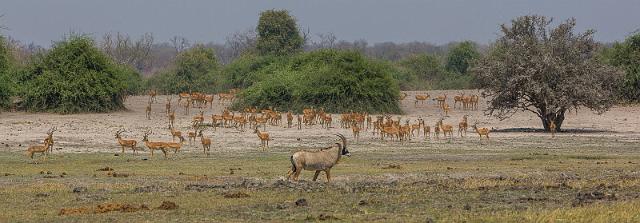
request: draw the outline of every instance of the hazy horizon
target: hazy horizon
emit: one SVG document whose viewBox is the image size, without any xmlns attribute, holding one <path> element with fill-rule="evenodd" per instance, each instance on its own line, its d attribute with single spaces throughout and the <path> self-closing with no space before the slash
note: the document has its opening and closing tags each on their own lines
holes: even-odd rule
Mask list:
<svg viewBox="0 0 640 223">
<path fill-rule="evenodd" d="M 504 0 L 472 1 L 408 1 L 335 1 L 211 1 L 201 0 L 183 1 L 159 0 L 155 1 L 129 0 L 100 1 L 96 0 L 58 0 L 54 1 L 11 0 L 3 2 L 0 12 L 4 17 L 0 18 L 0 24 L 9 28 L 0 32 L 26 43 L 34 43 L 47 47 L 70 32 L 88 33 L 99 39 L 106 32 L 126 33 L 135 38 L 145 33 L 153 33 L 156 42 L 167 42 L 172 36 L 182 36 L 192 41 L 223 43 L 229 34 L 254 29 L 261 11 L 269 9 L 286 9 L 297 18 L 300 28 L 308 28 L 315 39 L 316 34 L 332 32 L 340 40 L 350 41 L 364 39 L 370 43 L 419 41 L 440 44 L 456 41 L 470 40 L 481 43 L 487 43 L 497 38 L 499 25 L 505 23 L 518 16 L 536 14 L 548 16 L 560 21 L 573 17 L 577 18 L 577 30 L 596 29 L 595 39 L 604 42 L 619 41 L 640 28 L 640 2 L 631 0 L 607 1 L 588 0 L 544 1 Z"/>
</svg>

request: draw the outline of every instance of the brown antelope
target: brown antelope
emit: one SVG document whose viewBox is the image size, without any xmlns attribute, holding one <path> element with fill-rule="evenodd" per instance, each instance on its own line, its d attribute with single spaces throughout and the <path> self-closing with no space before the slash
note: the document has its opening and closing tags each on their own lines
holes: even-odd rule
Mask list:
<svg viewBox="0 0 640 223">
<path fill-rule="evenodd" d="M 175 117 L 175 111 L 174 109 L 171 113 L 170 112 L 168 116 L 169 120 L 169 128 L 173 128 L 174 127 Z"/>
<path fill-rule="evenodd" d="M 170 128 L 171 133 L 172 137 L 172 142 L 175 142 L 175 138 L 178 137 L 178 138 L 182 137 L 182 135 L 181 131 L 175 131 L 175 129 L 174 128 Z"/>
<path fill-rule="evenodd" d="M 467 133 L 468 124 L 468 120 L 467 119 L 468 115 L 464 115 L 461 122 L 459 124 L 458 132 L 460 137 L 464 136 L 463 135 L 462 136 L 463 132 L 465 137 Z"/>
<path fill-rule="evenodd" d="M 165 158 L 167 158 L 166 143 L 160 142 L 150 142 L 148 139 L 148 135 L 152 132 L 149 130 L 147 130 L 144 135 L 142 140 L 150 151 L 152 157 L 154 154 L 154 150 L 161 150 L 163 153 Z"/>
<path fill-rule="evenodd" d="M 287 127 L 290 128 L 292 127 L 293 121 L 293 116 L 291 111 L 288 111 L 287 114 Z"/>
<path fill-rule="evenodd" d="M 423 119 L 419 117 L 417 121 L 417 124 L 412 124 L 411 127 L 411 136 L 418 136 L 420 135 L 420 131 L 421 127 L 424 123 L 424 121 Z M 417 135 L 413 133 L 416 131 L 417 131 Z"/>
<path fill-rule="evenodd" d="M 400 129 L 394 125 L 390 126 L 388 126 L 382 127 L 381 132 L 381 139 L 384 140 L 384 136 L 386 135 L 390 137 L 392 142 L 394 139 L 394 137 L 399 140 L 400 140 Z"/>
<path fill-rule="evenodd" d="M 302 124 L 302 116 L 301 118 L 300 114 L 295 115 L 297 116 L 297 122 L 298 130 L 301 130 Z"/>
<path fill-rule="evenodd" d="M 202 111 L 200 111 L 199 115 L 194 116 L 192 120 L 192 123 L 198 124 L 198 125 L 204 122 L 204 112 Z"/>
<path fill-rule="evenodd" d="M 414 103 L 417 108 L 417 106 L 418 102 L 421 102 L 421 104 L 425 104 L 424 103 L 430 96 L 429 94 L 423 95 L 418 94 L 416 95 L 415 96 L 415 101 Z"/>
<path fill-rule="evenodd" d="M 446 103 L 442 106 L 442 110 L 445 112 L 445 116 L 448 116 L 448 112 L 450 111 L 450 108 L 448 104 Z"/>
<path fill-rule="evenodd" d="M 454 96 L 454 104 L 453 108 L 455 109 L 457 104 L 460 103 L 461 105 L 463 104 L 463 100 L 465 96 L 464 97 L 464 93 L 460 93 L 459 95 Z"/>
<path fill-rule="evenodd" d="M 267 147 L 268 149 L 268 144 L 271 139 L 270 138 L 269 133 L 265 132 L 261 132 L 257 127 L 254 129 L 254 133 L 256 133 L 258 137 L 261 141 L 261 148 L 265 151 Z"/>
<path fill-rule="evenodd" d="M 45 138 L 44 143 L 43 145 L 38 145 L 30 146 L 27 150 L 26 154 L 32 159 L 33 159 L 33 155 L 36 153 L 41 153 L 44 157 L 46 160 L 46 154 L 48 150 L 52 147 L 53 142 L 52 137 L 53 133 L 55 130 L 55 128 L 51 128 L 48 132 L 47 131 L 48 137 Z"/>
<path fill-rule="evenodd" d="M 448 134 L 450 139 L 454 138 L 453 137 L 452 132 L 453 134 L 453 128 L 452 126 L 447 124 L 443 124 L 443 119 L 441 118 L 439 122 L 439 127 L 442 132 L 444 137 L 447 138 L 447 134 Z"/>
<path fill-rule="evenodd" d="M 185 99 L 187 100 L 185 104 L 183 104 L 185 111 L 185 115 L 189 115 L 189 109 L 192 102 L 192 101 L 191 97 L 189 97 Z"/>
<path fill-rule="evenodd" d="M 489 135 L 490 131 L 488 128 L 477 128 L 477 121 L 472 127 L 479 135 L 481 141 L 483 134 L 487 139 L 487 140 L 489 139 Z"/>
<path fill-rule="evenodd" d="M 446 101 L 447 95 L 445 94 L 441 96 L 438 96 L 432 100 L 437 101 L 437 103 L 438 107 L 443 108 L 444 105 Z"/>
<path fill-rule="evenodd" d="M 426 139 L 430 140 L 431 134 L 430 126 L 429 125 L 425 125 L 423 121 L 422 125 L 423 123 L 423 127 L 424 135 L 425 139 Z"/>
<path fill-rule="evenodd" d="M 115 134 L 115 138 L 117 139 L 118 143 L 121 147 L 122 148 L 122 152 L 120 153 L 124 154 L 125 150 L 125 147 L 130 148 L 132 149 L 134 156 L 137 152 L 136 148 L 137 142 L 136 140 L 129 139 L 129 140 L 121 138 L 121 133 L 125 131 L 124 129 L 120 129 L 122 130 L 118 130 Z"/>
<path fill-rule="evenodd" d="M 327 129 L 331 128 L 332 120 L 331 114 L 326 114 L 323 118 L 323 123 Z"/>
<path fill-rule="evenodd" d="M 167 115 L 169 115 L 171 112 L 171 105 L 172 95 L 171 97 L 167 99 L 167 101 L 165 105 L 165 110 Z"/>
<path fill-rule="evenodd" d="M 471 103 L 471 97 L 469 96 L 464 96 L 462 100 L 463 110 L 468 110 L 470 109 L 472 104 Z"/>
<path fill-rule="evenodd" d="M 155 90 L 150 90 L 149 93 L 150 99 L 150 103 L 155 101 L 157 104 L 157 91 Z"/>
<path fill-rule="evenodd" d="M 165 148 L 168 149 L 174 149 L 174 154 L 175 154 L 181 149 L 183 144 L 185 140 L 184 137 L 180 136 L 179 137 L 179 143 L 171 142 L 165 143 Z"/>
<path fill-rule="evenodd" d="M 357 141 L 359 140 L 360 131 L 361 129 L 357 124 L 355 121 L 354 122 L 351 126 L 352 131 L 354 139 Z"/>
<path fill-rule="evenodd" d="M 179 96 L 178 102 L 180 105 L 180 103 L 183 99 L 187 99 L 191 97 L 191 94 L 183 92 L 184 93 L 179 93 L 178 97 Z"/>
<path fill-rule="evenodd" d="M 202 143 L 204 153 L 208 156 L 209 156 L 209 154 L 211 143 L 211 139 L 204 137 L 204 136 L 202 132 L 204 131 L 202 130 L 199 131 L 199 135 L 201 138 L 201 145 Z"/>
<path fill-rule="evenodd" d="M 191 145 L 193 140 L 194 141 L 195 141 L 198 135 L 198 130 L 199 124 L 196 122 L 192 122 L 192 126 L 194 129 L 194 131 L 192 133 L 191 131 L 187 132 L 187 135 L 189 139 L 189 145 Z"/>
<path fill-rule="evenodd" d="M 45 141 L 49 141 L 48 153 L 52 153 L 54 144 L 53 134 L 56 130 L 57 132 L 57 127 L 53 127 L 53 128 L 49 130 L 47 134 L 48 134 L 46 138 L 45 137 Z"/>
<path fill-rule="evenodd" d="M 479 96 L 475 95 L 472 95 L 470 99 L 471 110 L 477 110 L 478 103 L 479 99 Z"/>
<path fill-rule="evenodd" d="M 401 92 L 399 98 L 400 101 L 404 100 L 408 95 L 407 93 L 403 92 Z"/>
<path fill-rule="evenodd" d="M 147 120 L 150 120 L 152 108 L 151 104 L 152 104 L 151 100 L 149 100 L 148 105 L 146 107 L 145 111 Z"/>
<path fill-rule="evenodd" d="M 434 136 L 437 138 L 435 139 L 439 139 L 440 130 L 439 123 L 440 122 L 436 122 L 435 126 L 434 127 Z"/>
<path fill-rule="evenodd" d="M 206 95 L 205 98 L 205 108 L 208 103 L 210 107 L 209 109 L 212 109 L 214 97 L 214 95 Z"/>
<path fill-rule="evenodd" d="M 549 119 L 549 125 L 548 123 L 549 129 L 549 130 L 551 133 L 553 139 L 555 136 L 556 130 L 557 130 L 556 126 L 557 127 L 555 123 L 555 119 Z"/>
</svg>

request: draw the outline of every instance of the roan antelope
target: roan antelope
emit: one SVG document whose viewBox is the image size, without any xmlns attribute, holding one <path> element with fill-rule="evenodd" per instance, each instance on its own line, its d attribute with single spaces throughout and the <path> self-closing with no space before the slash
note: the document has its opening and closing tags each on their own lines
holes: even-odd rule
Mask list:
<svg viewBox="0 0 640 223">
<path fill-rule="evenodd" d="M 316 181 L 321 171 L 326 173 L 327 182 L 330 182 L 330 170 L 338 163 L 342 156 L 350 156 L 350 153 L 347 149 L 347 139 L 341 134 L 335 134 L 341 139 L 342 143 L 336 143 L 330 147 L 314 151 L 306 151 L 304 150 L 295 152 L 290 158 L 292 166 L 287 175 L 287 179 L 297 181 L 302 170 L 306 170 L 315 171 L 313 181 Z"/>
<path fill-rule="evenodd" d="M 122 129 L 120 130 L 119 130 L 115 133 L 115 137 L 118 141 L 118 143 L 121 147 L 122 148 L 122 152 L 121 152 L 123 155 L 125 151 L 125 147 L 130 148 L 131 148 L 134 154 L 135 155 L 137 151 L 136 150 L 137 141 L 136 140 L 132 140 L 122 139 L 120 134 L 126 130 Z"/>
</svg>

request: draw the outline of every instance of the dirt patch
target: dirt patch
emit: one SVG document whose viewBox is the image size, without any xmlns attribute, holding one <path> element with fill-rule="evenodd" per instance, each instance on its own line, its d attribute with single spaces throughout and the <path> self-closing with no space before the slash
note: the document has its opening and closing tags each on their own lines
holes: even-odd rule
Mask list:
<svg viewBox="0 0 640 223">
<path fill-rule="evenodd" d="M 615 193 L 611 193 L 599 191 L 592 191 L 594 192 L 578 193 L 576 196 L 574 201 L 572 205 L 575 207 L 577 206 L 581 206 L 587 204 L 593 203 L 597 201 L 612 201 L 617 200 L 617 197 Z"/>
<path fill-rule="evenodd" d="M 161 205 L 155 209 L 166 210 L 173 210 L 178 208 L 178 205 L 176 203 L 169 201 L 163 201 Z"/>
<path fill-rule="evenodd" d="M 155 185 L 147 185 L 149 186 L 136 187 L 134 190 L 135 193 L 145 193 L 162 192 L 167 192 L 172 191 L 171 188 Z"/>
<path fill-rule="evenodd" d="M 230 193 L 225 193 L 223 196 L 226 198 L 245 198 L 250 197 L 250 195 L 246 193 L 242 192 L 228 192 Z"/>
<path fill-rule="evenodd" d="M 58 215 L 62 216 L 67 215 L 92 214 L 98 214 L 112 212 L 134 212 L 141 211 L 150 210 L 146 205 L 142 204 L 138 205 L 134 204 L 122 203 L 124 204 L 116 203 L 106 203 L 104 204 L 100 204 L 93 208 L 88 207 L 72 208 L 62 208 L 58 214 Z"/>
<path fill-rule="evenodd" d="M 402 167 L 398 164 L 389 164 L 387 165 L 382 167 L 382 169 L 402 169 Z"/>
<path fill-rule="evenodd" d="M 107 175 L 107 176 L 116 177 L 116 178 L 119 177 L 128 177 L 131 175 L 127 173 L 108 172 Z"/>
</svg>

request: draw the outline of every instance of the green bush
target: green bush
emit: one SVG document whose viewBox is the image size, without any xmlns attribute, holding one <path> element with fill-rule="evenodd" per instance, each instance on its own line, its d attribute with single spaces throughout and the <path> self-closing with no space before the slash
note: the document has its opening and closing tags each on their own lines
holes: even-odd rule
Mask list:
<svg viewBox="0 0 640 223">
<path fill-rule="evenodd" d="M 399 89 L 397 83 L 391 76 L 393 69 L 390 65 L 365 58 L 362 54 L 356 51 L 342 51 L 328 49 L 299 54 L 288 60 L 280 60 L 276 63 L 265 66 L 259 73 L 258 81 L 242 93 L 241 98 L 237 103 L 236 107 L 255 106 L 260 108 L 273 107 L 283 111 L 288 110 L 300 111 L 307 107 L 323 108 L 327 111 L 332 112 L 364 111 L 370 112 L 399 113 L 400 111 L 397 99 L 399 94 Z"/>
<path fill-rule="evenodd" d="M 10 102 L 9 100 L 11 95 L 13 94 L 12 86 L 12 82 L 9 77 L 10 67 L 10 57 L 9 53 L 8 46 L 4 38 L 5 37 L 0 36 L 0 108 L 8 106 Z"/>
<path fill-rule="evenodd" d="M 207 48 L 201 45 L 197 45 L 181 53 L 177 56 L 174 68 L 149 78 L 146 82 L 146 88 L 159 90 L 164 93 L 174 94 L 184 92 L 214 92 L 219 90 L 223 81 L 220 71 L 220 66 L 212 48 Z"/>
<path fill-rule="evenodd" d="M 603 59 L 609 64 L 617 67 L 625 71 L 625 77 L 620 90 L 620 93 L 623 98 L 628 101 L 633 101 L 637 102 L 640 101 L 640 32 L 629 37 L 623 43 L 615 43 L 612 48 L 603 51 Z"/>
<path fill-rule="evenodd" d="M 118 110 L 124 108 L 121 95 L 125 93 L 127 74 L 123 69 L 114 64 L 108 57 L 95 47 L 92 39 L 84 36 L 72 36 L 65 40 L 54 44 L 53 48 L 47 53 L 35 59 L 33 63 L 19 74 L 18 78 L 25 87 L 19 93 L 24 96 L 24 107 L 31 111 L 50 111 L 62 113 L 97 112 L 104 112 Z"/>
<path fill-rule="evenodd" d="M 425 54 L 416 54 L 399 61 L 395 65 L 396 69 L 393 76 L 399 83 L 401 90 L 421 90 L 444 89 L 462 89 L 471 88 L 474 78 L 470 75 L 449 71 L 442 65 L 442 60 L 433 55 Z"/>
</svg>

